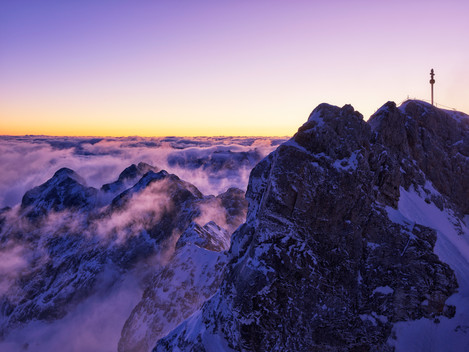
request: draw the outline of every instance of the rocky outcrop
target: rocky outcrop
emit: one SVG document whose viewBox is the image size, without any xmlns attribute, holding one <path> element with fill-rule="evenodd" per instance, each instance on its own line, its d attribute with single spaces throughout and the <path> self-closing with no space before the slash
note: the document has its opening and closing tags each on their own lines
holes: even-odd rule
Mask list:
<svg viewBox="0 0 469 352">
<path fill-rule="evenodd" d="M 245 220 L 248 206 L 248 202 L 245 198 L 245 192 L 237 188 L 231 187 L 225 192 L 217 196 L 216 199 L 220 202 L 220 206 L 225 209 L 226 218 L 225 216 L 226 229 L 231 235 Z"/>
<path fill-rule="evenodd" d="M 158 172 L 157 168 L 143 162 L 136 164 L 138 165 L 133 164 L 122 171 L 117 180 L 111 183 L 105 184 L 100 188 L 104 192 L 110 192 L 112 193 L 121 192 L 130 186 L 134 184 L 145 174 L 150 171 Z"/>
<path fill-rule="evenodd" d="M 203 303 L 215 293 L 222 279 L 227 259 L 225 251 L 229 249 L 231 233 L 244 222 L 247 210 L 247 202 L 244 198 L 244 192 L 236 188 L 231 188 L 216 197 L 208 196 L 196 202 L 195 222 L 191 223 L 176 242 L 174 254 L 162 270 L 158 271 L 147 284 L 142 298 L 130 315 L 123 328 L 119 345 L 119 351 L 149 351 L 159 339 L 200 308 Z M 198 224 L 205 218 L 214 219 L 202 226 Z M 219 226 L 214 220 L 218 220 L 224 227 Z"/>
<path fill-rule="evenodd" d="M 192 223 L 179 238 L 176 244 L 176 250 L 190 244 L 192 244 L 205 249 L 218 252 L 226 250 L 229 248 L 231 235 L 225 230 L 212 221 L 202 227 L 196 223 Z"/>
<path fill-rule="evenodd" d="M 433 253 L 436 237 L 435 230 L 414 223 L 392 222 L 388 212 L 397 207 L 401 187 L 428 187 L 427 180 L 438 185 L 438 177 L 428 170 L 434 161 L 426 160 L 441 152 L 444 159 L 449 158 L 453 170 L 464 167 L 449 155 L 447 137 L 423 143 L 429 134 L 438 132 L 422 122 L 416 122 L 412 114 L 422 114 L 429 105 L 419 102 L 410 102 L 396 111 L 391 104 L 385 105 L 367 124 L 351 106 L 338 107 L 322 104 L 315 109 L 296 135 L 259 163 L 252 171 L 246 196 L 249 201 L 247 220 L 233 235 L 225 277 L 218 291 L 198 312 L 158 342 L 154 350 L 211 351 L 216 345 L 218 350 L 233 351 L 384 351 L 393 349 L 387 343 L 393 324 L 399 321 L 454 315 L 454 307 L 446 305 L 446 300 L 458 287 L 453 271 Z M 467 202 L 450 192 L 442 192 L 447 204 L 466 210 Z M 469 134 L 465 131 L 455 133 L 454 141 L 461 136 L 464 142 Z M 448 113 L 434 112 L 443 119 L 453 119 Z M 460 178 L 455 181 L 463 183 L 452 189 L 464 188 L 465 181 Z M 412 134 L 417 130 L 419 139 Z"/>
<path fill-rule="evenodd" d="M 432 184 L 438 192 L 448 197 L 460 213 L 465 214 L 469 213 L 469 158 L 469 120 L 468 116 L 459 112 L 442 110 L 424 102 L 414 101 L 408 101 L 398 108 L 393 102 L 388 102 L 370 118 L 369 123 L 373 130 L 376 142 L 384 145 L 390 150 L 397 161 L 401 161 L 403 169 L 401 176 L 405 185 L 423 179 L 415 174 L 415 169 L 421 171 Z M 402 163 L 402 159 L 407 160 L 410 164 Z M 415 161 L 416 166 L 411 165 Z"/>
<path fill-rule="evenodd" d="M 43 184 L 25 193 L 22 199 L 21 208 L 27 217 L 31 218 L 36 218 L 52 211 L 58 212 L 67 209 L 73 209 L 77 210 L 84 209 L 89 210 L 94 207 L 96 202 L 97 190 L 91 187 L 87 187 L 85 182 L 82 177 L 77 174 L 72 170 L 67 168 L 62 168 L 56 172 L 52 178 Z"/>
</svg>

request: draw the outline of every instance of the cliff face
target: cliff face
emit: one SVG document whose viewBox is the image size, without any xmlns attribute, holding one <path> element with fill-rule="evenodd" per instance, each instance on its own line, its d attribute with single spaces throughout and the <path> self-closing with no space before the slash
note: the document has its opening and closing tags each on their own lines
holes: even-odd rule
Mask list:
<svg viewBox="0 0 469 352">
<path fill-rule="evenodd" d="M 415 161 L 415 165 L 433 185 L 439 193 L 449 198 L 458 211 L 463 214 L 469 214 L 469 158 L 469 120 L 466 114 L 457 112 L 441 110 L 423 102 L 409 101 L 398 108 L 391 102 L 384 105 L 375 115 L 370 118 L 369 123 L 375 133 L 376 141 L 388 147 L 392 152 L 397 161 L 404 159 Z M 403 183 L 406 187 L 415 178 L 411 167 L 405 167 L 402 177 L 406 179 Z"/>
<path fill-rule="evenodd" d="M 433 253 L 437 231 L 417 223 L 396 218 L 401 190 L 413 189 L 442 208 L 449 207 L 459 214 L 468 213 L 467 183 L 469 130 L 467 115 L 446 112 L 421 102 L 409 102 L 398 108 L 392 103 L 387 103 L 367 122 L 349 105 L 340 108 L 324 104 L 317 107 L 291 140 L 287 141 L 257 165 L 252 171 L 246 198 L 250 201 L 247 222 L 234 233 L 224 278 L 218 291 L 200 310 L 157 344 L 155 351 L 179 350 L 196 351 L 209 351 L 217 346 L 218 350 L 253 351 L 288 351 L 392 350 L 388 343 L 394 322 L 455 315 L 455 307 L 445 304 L 446 300 L 458 287 L 454 272 Z"/>
</svg>

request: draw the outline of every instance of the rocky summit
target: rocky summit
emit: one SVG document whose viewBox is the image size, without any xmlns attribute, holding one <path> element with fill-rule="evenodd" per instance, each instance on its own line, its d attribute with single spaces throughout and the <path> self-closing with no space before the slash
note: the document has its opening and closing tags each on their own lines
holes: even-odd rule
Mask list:
<svg viewBox="0 0 469 352">
<path fill-rule="evenodd" d="M 401 194 L 413 192 L 424 199 L 426 204 L 451 212 L 456 227 L 464 228 L 463 215 L 469 213 L 469 116 L 439 109 L 421 101 L 408 101 L 399 107 L 389 101 L 367 121 L 348 104 L 341 108 L 325 104 L 320 104 L 294 136 L 265 158 L 252 170 L 246 195 L 249 205 L 246 223 L 233 234 L 224 277 L 217 292 L 194 314 L 156 344 L 154 351 L 392 351 L 393 327 L 396 323 L 426 318 L 436 323 L 455 315 L 456 307 L 447 303 L 447 299 L 459 289 L 454 271 L 433 252 L 438 235 L 434 229 L 401 216 Z"/>
</svg>

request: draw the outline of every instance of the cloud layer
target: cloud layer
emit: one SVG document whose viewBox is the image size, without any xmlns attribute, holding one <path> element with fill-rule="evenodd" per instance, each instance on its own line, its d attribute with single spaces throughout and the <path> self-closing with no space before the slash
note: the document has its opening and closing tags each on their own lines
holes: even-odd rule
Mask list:
<svg viewBox="0 0 469 352">
<path fill-rule="evenodd" d="M 99 188 L 104 184 L 115 181 L 122 170 L 133 163 L 144 162 L 177 175 L 181 178 L 194 184 L 204 194 L 218 194 L 230 187 L 246 188 L 250 170 L 259 160 L 270 152 L 283 140 L 274 138 L 204 137 L 187 139 L 174 137 L 156 138 L 129 137 L 125 138 L 82 138 L 76 137 L 0 136 L 0 162 L 2 169 L 0 176 L 0 207 L 17 205 L 26 191 L 46 181 L 60 168 L 67 167 L 75 171 L 87 181 L 88 186 Z M 225 158 L 237 158 L 243 162 L 236 165 L 222 163 Z"/>
<path fill-rule="evenodd" d="M 46 351 L 60 349 L 68 351 L 97 350 L 115 350 L 122 326 L 139 298 L 146 280 L 170 260 L 179 236 L 192 221 L 202 226 L 212 220 L 231 233 L 244 221 L 247 207 L 242 191 L 228 188 L 235 187 L 245 190 L 252 167 L 279 144 L 281 140 L 266 138 L 245 138 L 231 137 L 186 139 L 173 137 L 161 138 L 110 138 L 26 137 L 0 136 L 0 159 L 4 172 L 0 173 L 0 303 L 9 310 L 0 313 L 0 325 L 6 328 L 5 340 L 0 342 L 0 349 L 7 351 L 26 349 L 38 351 Z M 47 206 L 48 210 L 35 217 L 27 217 L 31 208 L 22 209 L 19 205 L 25 192 L 46 182 L 61 168 L 70 168 L 83 178 L 86 185 L 100 189 L 103 184 L 114 182 L 126 167 L 143 162 L 155 166 L 154 172 L 124 182 L 128 191 L 115 202 L 110 201 L 123 190 L 95 192 L 99 199 L 96 206 L 58 209 Z M 35 192 L 31 201 L 32 207 L 61 201 L 61 193 L 53 192 Z M 56 187 L 71 172 L 61 173 L 50 183 Z M 78 184 L 65 184 L 64 188 L 75 187 L 77 192 L 82 189 Z M 159 171 L 163 169 L 177 177 Z M 14 208 L 1 210 L 7 206 Z"/>
</svg>

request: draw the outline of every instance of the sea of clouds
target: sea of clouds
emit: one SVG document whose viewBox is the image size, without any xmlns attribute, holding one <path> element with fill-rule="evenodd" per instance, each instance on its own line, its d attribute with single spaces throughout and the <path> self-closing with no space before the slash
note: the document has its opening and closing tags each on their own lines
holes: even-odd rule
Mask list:
<svg viewBox="0 0 469 352">
<path fill-rule="evenodd" d="M 25 192 L 44 183 L 52 177 L 56 171 L 64 167 L 72 169 L 82 177 L 88 186 L 100 189 L 102 185 L 116 181 L 120 173 L 130 165 L 143 162 L 176 175 L 181 179 L 194 185 L 205 195 L 218 195 L 233 186 L 246 191 L 250 171 L 258 162 L 277 147 L 285 138 L 250 137 L 148 138 L 136 137 L 110 138 L 28 136 L 0 136 L 0 211 L 4 212 L 7 225 L 0 233 L 0 296 L 10 293 L 18 279 L 52 260 L 47 245 L 40 240 L 33 246 L 26 238 L 36 233 L 45 234 L 44 241 L 51 236 L 62 236 L 66 233 L 79 234 L 88 238 L 97 238 L 97 246 L 107 247 L 123 244 L 134 236 L 142 236 L 147 228 L 158 222 L 160 215 L 174 205 L 166 193 L 165 181 L 152 184 L 145 192 L 136 195 L 119 211 L 90 220 L 87 215 L 65 211 L 59 213 L 51 212 L 42 220 L 40 228 L 34 228 L 35 224 L 20 216 L 19 206 Z M 13 331 L 0 342 L 0 351 L 30 350 L 47 351 L 60 349 L 66 351 L 115 351 L 123 324 L 141 297 L 145 278 L 166 262 L 173 252 L 179 233 L 170 237 L 156 253 L 122 276 L 104 271 L 101 275 L 103 282 L 110 281 L 110 288 L 97 289 L 95 294 L 85 299 L 62 319 L 50 322 L 34 321 Z M 230 232 L 235 231 L 225 222 L 226 216 L 219 198 L 210 197 L 199 204 L 200 215 L 194 220 L 202 226 L 209 221 L 215 221 Z M 10 224 L 22 233 L 20 241 L 8 236 Z M 18 287 L 18 300 L 23 295 Z M 13 208 L 6 212 L 6 207 Z"/>
<path fill-rule="evenodd" d="M 25 192 L 47 181 L 60 168 L 67 167 L 75 171 L 85 179 L 88 185 L 99 189 L 103 184 L 113 182 L 124 169 L 133 163 L 144 162 L 174 174 L 196 186 L 204 195 L 221 193 L 230 187 L 237 187 L 246 190 L 250 170 L 257 162 L 285 140 L 284 138 L 252 137 L 212 137 L 186 138 L 173 137 L 155 138 L 131 137 L 109 138 L 58 137 L 40 136 L 0 136 L 0 164 L 2 168 L 0 175 L 0 209 L 7 206 L 12 207 L 20 203 Z"/>
</svg>

